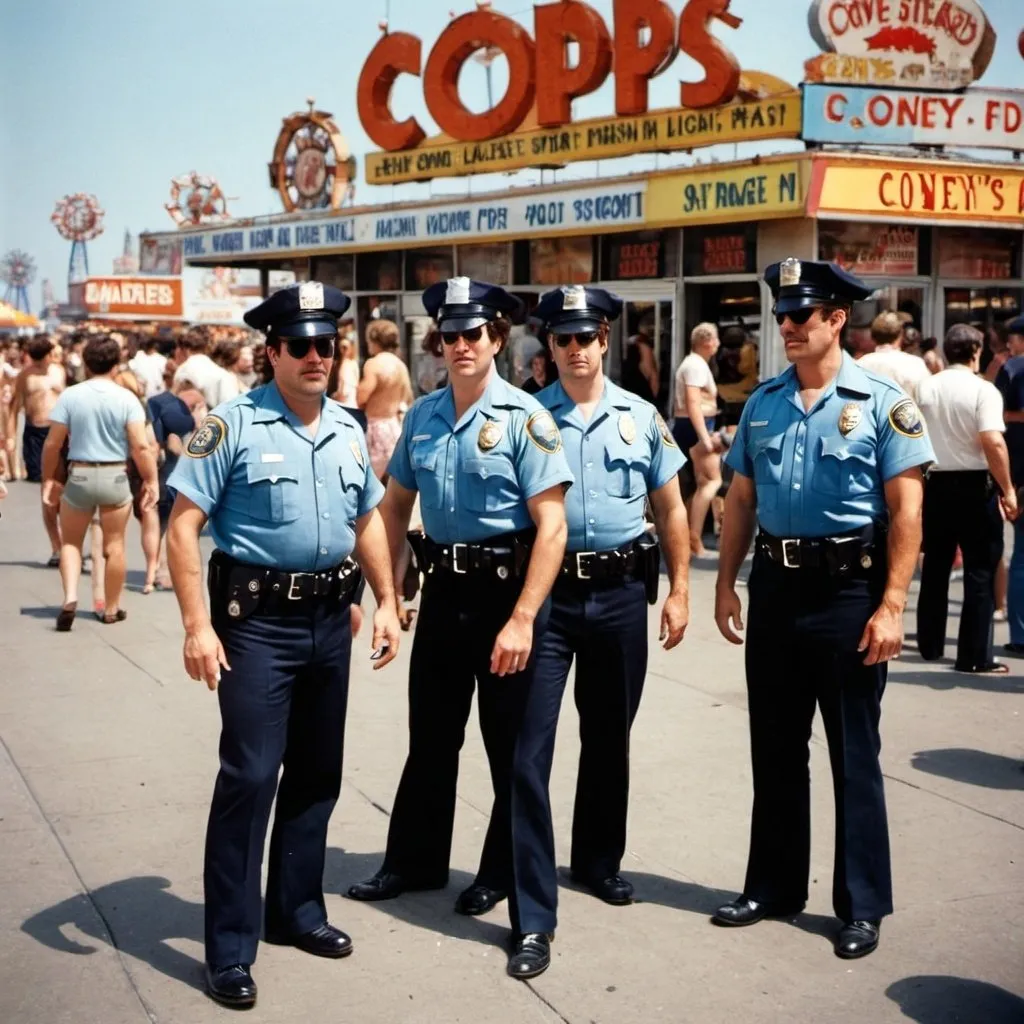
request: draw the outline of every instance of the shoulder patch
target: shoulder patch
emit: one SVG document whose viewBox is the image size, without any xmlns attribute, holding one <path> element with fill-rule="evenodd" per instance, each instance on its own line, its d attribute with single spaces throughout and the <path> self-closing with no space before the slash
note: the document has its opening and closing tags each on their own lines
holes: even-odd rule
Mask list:
<svg viewBox="0 0 1024 1024">
<path fill-rule="evenodd" d="M 888 416 L 889 423 L 898 434 L 915 439 L 924 436 L 925 426 L 919 410 L 914 401 L 908 397 L 904 397 L 896 402 L 890 409 Z"/>
<path fill-rule="evenodd" d="M 227 427 L 225 423 L 220 417 L 213 415 L 208 415 L 199 428 L 192 436 L 186 448 L 186 455 L 195 458 L 203 458 L 209 456 L 217 449 L 227 436 Z"/>
<path fill-rule="evenodd" d="M 532 443 L 547 454 L 555 454 L 562 449 L 562 440 L 556 424 L 551 414 L 547 409 L 533 412 L 526 421 L 526 432 Z"/>
<path fill-rule="evenodd" d="M 669 447 L 678 447 L 673 436 L 660 412 L 655 412 L 655 421 L 663 443 Z"/>
</svg>

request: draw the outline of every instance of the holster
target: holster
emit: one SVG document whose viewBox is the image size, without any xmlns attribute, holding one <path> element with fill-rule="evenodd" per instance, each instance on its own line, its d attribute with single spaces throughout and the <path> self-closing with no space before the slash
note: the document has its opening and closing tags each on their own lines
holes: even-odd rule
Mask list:
<svg viewBox="0 0 1024 1024">
<path fill-rule="evenodd" d="M 643 568 L 643 577 L 645 588 L 645 592 L 648 604 L 653 606 L 657 602 L 660 578 L 661 558 L 660 542 L 655 534 L 645 531 L 635 542 L 638 559 Z"/>
<path fill-rule="evenodd" d="M 255 578 L 251 568 L 240 564 L 230 566 L 212 559 L 208 567 L 208 587 L 212 605 L 226 609 L 232 602 L 236 602 L 240 610 L 238 615 L 232 616 L 234 621 L 242 621 L 255 613 L 264 597 L 263 588 L 258 585 L 254 590 L 249 583 Z"/>
</svg>

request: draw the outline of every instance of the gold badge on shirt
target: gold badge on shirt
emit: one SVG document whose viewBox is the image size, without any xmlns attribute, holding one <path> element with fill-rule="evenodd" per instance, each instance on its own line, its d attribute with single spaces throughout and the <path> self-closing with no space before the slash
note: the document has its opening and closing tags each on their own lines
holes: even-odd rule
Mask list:
<svg viewBox="0 0 1024 1024">
<path fill-rule="evenodd" d="M 360 468 L 365 470 L 365 463 L 362 450 L 358 440 L 352 440 L 350 443 L 350 448 Z"/>
<path fill-rule="evenodd" d="M 496 447 L 502 438 L 503 430 L 501 423 L 494 420 L 487 420 L 481 427 L 478 436 L 477 442 L 478 446 L 481 451 L 489 451 Z"/>
<path fill-rule="evenodd" d="M 629 445 L 633 444 L 636 438 L 636 424 L 630 413 L 622 413 L 618 420 L 618 428 L 620 436 L 625 443 Z"/>
<path fill-rule="evenodd" d="M 854 431 L 860 423 L 862 418 L 862 414 L 860 406 L 857 403 L 851 402 L 843 406 L 838 421 L 838 427 L 841 434 L 845 437 Z"/>
</svg>

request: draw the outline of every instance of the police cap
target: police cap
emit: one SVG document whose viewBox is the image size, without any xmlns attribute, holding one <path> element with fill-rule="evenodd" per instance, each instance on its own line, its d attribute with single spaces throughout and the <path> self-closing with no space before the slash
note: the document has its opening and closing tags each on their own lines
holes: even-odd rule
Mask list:
<svg viewBox="0 0 1024 1024">
<path fill-rule="evenodd" d="M 792 257 L 767 267 L 764 273 L 765 280 L 772 292 L 776 313 L 786 313 L 810 306 L 829 304 L 851 305 L 855 302 L 866 299 L 873 293 L 873 289 L 835 263 L 823 261 L 802 261 Z"/>
<path fill-rule="evenodd" d="M 337 321 L 349 308 L 352 300 L 339 289 L 312 280 L 281 289 L 244 315 L 244 320 L 248 325 L 265 333 L 269 339 L 280 337 L 311 337 L 336 335 Z"/>
<path fill-rule="evenodd" d="M 1024 314 L 1006 322 L 1005 327 L 1007 334 L 1012 334 L 1024 336 Z"/>
<path fill-rule="evenodd" d="M 617 320 L 621 315 L 623 303 L 619 297 L 604 289 L 579 285 L 571 285 L 558 288 L 543 294 L 532 316 L 542 321 L 544 328 L 554 334 L 570 334 L 582 329 L 592 329 L 602 324 Z"/>
<path fill-rule="evenodd" d="M 456 277 L 444 282 L 439 282 L 427 288 L 422 295 L 423 306 L 442 331 L 468 330 L 494 320 L 507 319 L 515 323 L 520 321 L 524 312 L 523 302 L 499 286 L 462 277 Z"/>
</svg>

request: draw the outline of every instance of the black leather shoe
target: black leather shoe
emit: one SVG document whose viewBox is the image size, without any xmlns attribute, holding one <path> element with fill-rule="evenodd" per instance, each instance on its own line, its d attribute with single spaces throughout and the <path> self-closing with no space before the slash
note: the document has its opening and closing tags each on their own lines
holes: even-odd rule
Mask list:
<svg viewBox="0 0 1024 1024">
<path fill-rule="evenodd" d="M 256 1004 L 257 990 L 248 965 L 238 964 L 220 968 L 214 968 L 207 963 L 205 973 L 205 985 L 207 995 L 216 1002 L 225 1006 L 242 1009 L 252 1008 Z"/>
<path fill-rule="evenodd" d="M 296 936 L 287 936 L 269 932 L 264 937 L 269 944 L 293 946 L 312 955 L 328 958 L 342 958 L 352 953 L 353 945 L 350 936 L 326 922 L 312 931 Z"/>
<path fill-rule="evenodd" d="M 740 927 L 754 924 L 767 917 L 785 917 L 794 916 L 804 909 L 803 903 L 788 906 L 762 903 L 742 896 L 716 909 L 711 921 L 718 925 L 728 927 Z"/>
<path fill-rule="evenodd" d="M 632 903 L 633 893 L 633 888 L 632 884 L 617 874 L 605 878 L 597 879 L 586 877 L 573 872 L 572 877 L 577 883 L 587 889 L 598 898 L 611 905 L 627 905 Z"/>
<path fill-rule="evenodd" d="M 369 879 L 351 886 L 345 894 L 351 899 L 363 901 L 381 901 L 395 898 L 404 892 L 443 889 L 447 882 L 432 884 L 408 881 L 404 876 L 392 872 L 380 871 Z"/>
<path fill-rule="evenodd" d="M 866 921 L 862 920 L 844 924 L 837 939 L 835 950 L 837 956 L 844 959 L 853 959 L 865 956 L 873 952 L 877 947 L 879 943 L 880 921 Z"/>
<path fill-rule="evenodd" d="M 467 916 L 480 916 L 490 911 L 500 902 L 507 898 L 507 893 L 499 889 L 494 889 L 478 884 L 473 884 L 458 895 L 454 908 L 457 913 Z"/>
<path fill-rule="evenodd" d="M 550 941 L 554 937 L 544 933 L 528 933 L 517 936 L 515 941 L 513 951 L 509 959 L 507 969 L 509 975 L 520 980 L 526 980 L 537 976 L 546 971 L 550 964 Z"/>
</svg>

